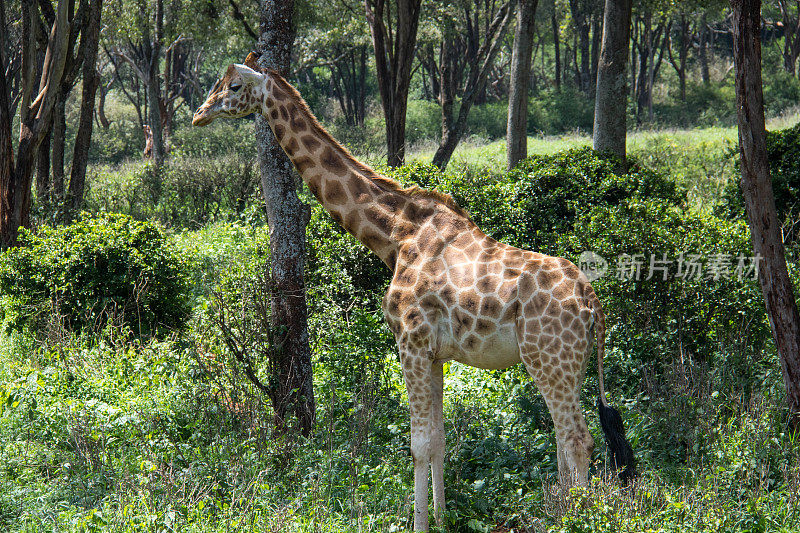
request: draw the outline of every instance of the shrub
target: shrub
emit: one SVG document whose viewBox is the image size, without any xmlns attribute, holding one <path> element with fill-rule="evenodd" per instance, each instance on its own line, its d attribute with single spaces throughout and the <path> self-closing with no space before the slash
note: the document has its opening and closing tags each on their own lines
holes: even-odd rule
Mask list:
<svg viewBox="0 0 800 533">
<path fill-rule="evenodd" d="M 323 125 L 335 139 L 347 147 L 356 158 L 369 160 L 378 158 L 385 154 L 386 149 L 385 130 L 382 114 L 380 118 L 374 115 L 368 115 L 363 126 L 357 127 L 347 124 L 344 115 L 337 115 L 327 121 L 323 122 Z"/>
<path fill-rule="evenodd" d="M 391 273 L 381 260 L 354 237 L 346 233 L 319 205 L 315 205 L 307 229 L 308 236 L 306 280 L 309 291 L 309 304 L 312 313 L 323 310 L 332 305 L 340 310 L 354 306 L 380 312 L 380 302 L 391 278 Z"/>
<path fill-rule="evenodd" d="M 425 141 L 439 141 L 442 135 L 441 114 L 441 107 L 435 102 L 424 100 L 409 101 L 406 123 L 406 143 L 413 144 Z M 465 136 L 474 135 L 491 139 L 504 138 L 506 134 L 507 118 L 507 103 L 501 102 L 489 102 L 472 106 L 469 113 L 465 129 Z M 456 102 L 453 112 L 457 114 L 460 103 Z"/>
<path fill-rule="evenodd" d="M 672 360 L 673 356 L 710 358 L 723 343 L 728 346 L 741 344 L 742 350 L 758 351 L 764 344 L 768 332 L 756 281 L 747 270 L 751 264 L 748 227 L 740 221 L 728 221 L 709 215 L 688 214 L 660 199 L 634 199 L 625 200 L 616 205 L 599 206 L 583 214 L 559 244 L 563 254 L 576 260 L 581 252 L 593 251 L 608 261 L 608 270 L 605 276 L 593 282 L 615 332 L 611 337 L 611 345 L 619 348 L 620 362 L 629 367 L 623 374 L 637 376 L 644 363 L 655 364 L 656 368 Z M 741 257 L 743 269 L 740 276 L 738 269 Z M 657 267 L 667 268 L 666 281 L 663 272 Z M 698 268 L 697 275 L 691 273 L 690 268 Z M 690 262 L 701 266 L 690 267 Z"/>
<path fill-rule="evenodd" d="M 85 205 L 92 211 L 124 213 L 138 219 L 155 219 L 167 227 L 196 228 L 215 220 L 235 220 L 248 216 L 259 216 L 253 209 L 262 205 L 260 201 L 259 178 L 254 157 L 231 153 L 225 156 L 209 158 L 191 157 L 172 158 L 159 170 L 147 163 L 129 164 L 117 168 L 103 169 L 91 175 Z"/>
<path fill-rule="evenodd" d="M 119 163 L 128 158 L 141 158 L 145 145 L 144 133 L 135 119 L 121 117 L 112 121 L 108 129 L 94 128 L 88 156 L 89 162 Z"/>
<path fill-rule="evenodd" d="M 257 149 L 253 121 L 218 120 L 205 127 L 184 127 L 177 130 L 170 139 L 172 147 L 171 155 L 175 157 L 187 156 L 208 159 L 219 156 L 227 156 L 235 153 L 255 160 Z"/>
<path fill-rule="evenodd" d="M 660 103 L 654 104 L 654 114 L 659 122 L 675 126 L 688 127 L 726 125 L 732 124 L 735 119 L 735 96 L 732 84 L 710 83 L 706 84 L 700 83 L 687 82 L 686 89 L 686 98 L 682 101 L 677 91 L 673 92 L 667 100 Z"/>
<path fill-rule="evenodd" d="M 715 131 L 716 136 L 710 138 L 703 134 L 676 135 L 662 134 L 642 139 L 634 150 L 629 151 L 629 155 L 633 155 L 637 162 L 656 172 L 669 177 L 687 188 L 687 192 L 693 206 L 704 211 L 710 210 L 718 203 L 723 191 L 729 180 L 733 179 L 735 172 L 734 142 L 719 136 L 719 131 Z"/>
<path fill-rule="evenodd" d="M 421 141 L 430 140 L 437 140 L 441 138 L 441 113 L 440 106 L 435 102 L 423 100 L 414 100 L 409 102 L 406 118 L 406 143 L 413 144 Z"/>
<path fill-rule="evenodd" d="M 392 176 L 406 184 L 414 183 L 427 188 L 435 188 L 452 195 L 458 204 L 467 209 L 478 226 L 492 237 L 513 245 L 545 253 L 557 253 L 559 237 L 570 232 L 579 215 L 601 205 L 615 205 L 625 198 L 646 198 L 661 199 L 674 206 L 683 206 L 686 201 L 686 192 L 672 180 L 632 162 L 628 173 L 619 173 L 616 162 L 585 147 L 543 156 L 532 156 L 504 175 L 493 174 L 486 170 L 442 173 L 433 166 L 416 163 L 394 170 Z"/>
<path fill-rule="evenodd" d="M 111 319 L 122 321 L 139 333 L 158 333 L 182 326 L 190 310 L 186 277 L 183 264 L 167 242 L 161 230 L 152 223 L 138 222 L 125 215 L 84 216 L 81 220 L 68 226 L 54 227 L 43 226 L 37 234 L 22 231 L 18 248 L 9 249 L 0 256 L 0 307 L 6 327 L 13 330 L 38 329 L 49 313 L 53 312 L 71 328 L 78 330 L 97 327 Z"/>
<path fill-rule="evenodd" d="M 771 115 L 777 115 L 797 105 L 800 101 L 800 81 L 794 74 L 787 72 L 782 66 L 764 77 L 764 100 L 766 111 Z"/>
<path fill-rule="evenodd" d="M 505 138 L 507 132 L 508 106 L 506 102 L 490 102 L 473 106 L 470 111 L 467 122 L 467 133 L 487 138 L 492 140 L 496 139 Z"/>
<path fill-rule="evenodd" d="M 627 198 L 664 200 L 669 205 L 679 206 L 685 204 L 686 194 L 676 183 L 633 162 L 626 174 L 617 170 L 617 161 L 600 155 L 588 148 L 581 148 L 546 156 L 534 156 L 522 162 L 508 174 L 507 179 L 514 183 L 509 219 L 514 231 L 509 240 L 515 245 L 548 253 L 556 253 L 559 236 L 571 233 L 579 213 L 585 213 L 598 206 L 612 206 Z"/>
<path fill-rule="evenodd" d="M 559 90 L 547 91 L 534 98 L 529 106 L 528 117 L 528 133 L 545 133 L 550 134 L 576 130 L 591 131 L 593 126 L 594 101 L 573 87 L 565 87 Z"/>
<path fill-rule="evenodd" d="M 797 237 L 794 231 L 800 208 L 800 123 L 792 127 L 777 131 L 767 132 L 767 149 L 778 220 L 784 222 L 789 231 L 785 234 L 784 238 L 786 242 L 794 241 Z M 716 210 L 717 214 L 731 218 L 744 218 L 744 202 L 739 179 L 729 181 L 724 191 L 722 200 Z"/>
</svg>

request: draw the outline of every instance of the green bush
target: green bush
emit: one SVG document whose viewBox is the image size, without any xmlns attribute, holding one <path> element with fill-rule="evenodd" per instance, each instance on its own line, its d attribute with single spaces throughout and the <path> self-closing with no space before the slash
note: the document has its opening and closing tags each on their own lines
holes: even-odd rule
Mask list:
<svg viewBox="0 0 800 533">
<path fill-rule="evenodd" d="M 109 320 L 121 321 L 138 333 L 158 333 L 181 327 L 190 311 L 185 268 L 158 227 L 151 223 L 135 221 L 126 215 L 85 216 L 79 221 L 67 226 L 53 227 L 44 226 L 35 234 L 25 231 L 21 233 L 18 247 L 7 250 L 0 257 L 0 305 L 5 326 L 13 330 L 36 329 L 42 326 L 42 320 L 51 319 L 53 314 L 69 328 L 79 330 L 96 328 Z"/>
<path fill-rule="evenodd" d="M 170 140 L 172 146 L 171 155 L 175 157 L 191 157 L 202 158 L 207 161 L 216 157 L 236 154 L 256 160 L 257 150 L 253 120 L 218 120 L 205 127 L 183 127 L 174 132 Z"/>
<path fill-rule="evenodd" d="M 352 302 L 375 309 L 375 304 L 379 304 L 391 278 L 391 272 L 379 258 L 354 237 L 350 235 L 335 222 L 320 205 L 316 205 L 312 211 L 312 215 L 307 228 L 308 241 L 307 252 L 307 280 L 310 291 L 310 299 L 317 304 L 326 304 L 331 301 L 345 309 Z"/>
<path fill-rule="evenodd" d="M 752 263 L 747 225 L 739 221 L 729 221 L 709 215 L 688 214 L 661 199 L 627 199 L 617 205 L 599 206 L 583 214 L 558 246 L 563 254 L 576 260 L 583 251 L 593 251 L 608 261 L 608 272 L 592 284 L 602 300 L 614 332 L 610 337 L 611 346 L 620 349 L 616 353 L 627 370 L 621 373 L 636 378 L 644 362 L 659 369 L 677 354 L 690 358 L 710 358 L 723 345 L 737 345 L 751 353 L 760 350 L 769 336 L 756 280 L 748 269 Z M 659 267 L 666 267 L 666 281 Z"/>
<path fill-rule="evenodd" d="M 145 145 L 144 133 L 134 118 L 122 118 L 112 121 L 107 130 L 96 126 L 93 130 L 88 157 L 89 161 L 116 164 L 130 158 L 141 158 Z"/>
<path fill-rule="evenodd" d="M 788 72 L 781 66 L 769 74 L 763 77 L 764 83 L 764 102 L 765 108 L 769 115 L 775 116 L 796 106 L 800 103 L 800 80 L 794 75 Z"/>
<path fill-rule="evenodd" d="M 735 120 L 735 93 L 732 84 L 711 83 L 707 84 L 687 82 L 685 101 L 681 100 L 678 91 L 673 91 L 665 101 L 654 103 L 653 110 L 657 121 L 672 126 L 691 127 L 725 125 L 733 124 Z"/>
<path fill-rule="evenodd" d="M 570 234 L 578 216 L 600 206 L 613 206 L 625 199 L 660 199 L 671 205 L 680 206 L 686 202 L 686 193 L 675 182 L 632 162 L 627 172 L 619 172 L 617 160 L 603 157 L 588 148 L 580 148 L 549 156 L 536 156 L 526 159 L 508 174 L 507 179 L 514 183 L 509 220 L 515 232 L 508 238 L 513 245 L 553 254 L 558 251 L 557 242 L 562 235 Z"/>
<path fill-rule="evenodd" d="M 467 133 L 492 140 L 497 139 L 505 138 L 507 132 L 508 106 L 506 102 L 489 102 L 482 104 L 473 106 L 470 111 L 467 122 Z"/>
<path fill-rule="evenodd" d="M 800 123 L 792 127 L 777 131 L 767 132 L 767 149 L 777 214 L 779 222 L 785 223 L 785 227 L 790 230 L 783 236 L 786 242 L 794 241 L 797 237 L 794 228 L 799 217 L 800 203 Z M 744 202 L 739 179 L 729 181 L 724 191 L 722 200 L 716 210 L 717 214 L 731 218 L 745 219 Z"/>
<path fill-rule="evenodd" d="M 530 102 L 528 114 L 528 133 L 538 133 L 553 134 L 576 130 L 591 131 L 593 126 L 594 101 L 573 87 L 564 87 L 559 90 L 546 91 L 540 94 Z"/>
<path fill-rule="evenodd" d="M 601 205 L 615 205 L 625 198 L 659 198 L 679 207 L 685 204 L 686 192 L 674 182 L 633 162 L 627 173 L 619 173 L 616 161 L 600 156 L 589 148 L 579 148 L 551 155 L 531 156 L 505 175 L 497 175 L 484 170 L 441 173 L 433 166 L 416 163 L 395 170 L 392 175 L 404 183 L 415 183 L 428 188 L 434 188 L 451 194 L 459 204 L 470 212 L 474 221 L 490 236 L 516 246 L 545 253 L 557 253 L 559 236 L 570 233 L 578 215 Z"/>
<path fill-rule="evenodd" d="M 421 141 L 434 140 L 438 141 L 441 137 L 441 110 L 439 105 L 435 102 L 424 100 L 413 100 L 408 102 L 408 108 L 406 116 L 406 143 L 413 144 Z"/>
<path fill-rule="evenodd" d="M 441 116 L 441 109 L 438 103 L 425 100 L 409 100 L 406 122 L 406 141 L 409 145 L 424 141 L 440 141 L 442 133 Z M 464 136 L 475 135 L 483 138 L 494 139 L 504 138 L 506 134 L 507 120 L 507 102 L 489 102 L 471 106 L 467 121 Z M 456 102 L 453 112 L 457 114 L 460 103 Z"/>
<path fill-rule="evenodd" d="M 376 116 L 367 116 L 363 127 L 357 127 L 347 124 L 343 115 L 334 116 L 331 120 L 323 121 L 323 125 L 335 139 L 347 147 L 356 158 L 363 160 L 371 160 L 379 158 L 381 154 L 385 154 L 386 146 L 385 127 L 381 113 L 380 118 Z"/>
<path fill-rule="evenodd" d="M 216 220 L 238 220 L 245 217 L 258 218 L 261 205 L 259 178 L 254 157 L 233 153 L 222 156 L 210 158 L 188 157 L 170 158 L 160 170 L 148 163 L 130 163 L 117 168 L 102 169 L 90 175 L 86 200 L 87 209 L 92 211 L 124 213 L 138 219 L 155 219 L 166 227 L 197 228 Z"/>
<path fill-rule="evenodd" d="M 734 143 L 722 136 L 720 130 L 713 130 L 713 135 L 700 134 L 676 135 L 662 133 L 641 139 L 634 148 L 629 150 L 629 156 L 633 156 L 638 163 L 656 172 L 669 177 L 686 188 L 692 207 L 704 212 L 712 210 L 718 203 L 728 181 L 734 178 L 735 170 Z"/>
</svg>

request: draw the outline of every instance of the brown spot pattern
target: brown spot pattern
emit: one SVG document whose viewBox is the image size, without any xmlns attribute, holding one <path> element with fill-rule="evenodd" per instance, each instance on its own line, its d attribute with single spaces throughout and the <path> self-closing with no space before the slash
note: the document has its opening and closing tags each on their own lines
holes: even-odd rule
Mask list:
<svg viewBox="0 0 800 533">
<path fill-rule="evenodd" d="M 340 156 L 334 153 L 334 151 L 329 147 L 327 147 L 320 158 L 320 161 L 325 169 L 330 171 L 338 175 L 343 175 L 346 171 L 346 167 Z"/>
</svg>

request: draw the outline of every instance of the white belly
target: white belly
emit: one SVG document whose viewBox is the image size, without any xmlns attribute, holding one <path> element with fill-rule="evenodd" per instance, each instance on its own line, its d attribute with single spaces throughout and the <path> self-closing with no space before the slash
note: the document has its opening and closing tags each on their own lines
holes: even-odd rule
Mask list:
<svg viewBox="0 0 800 533">
<path fill-rule="evenodd" d="M 518 343 L 513 326 L 510 323 L 484 338 L 471 350 L 467 350 L 457 344 L 450 338 L 440 352 L 440 359 L 452 359 L 460 363 L 479 368 L 492 370 L 507 368 L 521 361 Z"/>
</svg>

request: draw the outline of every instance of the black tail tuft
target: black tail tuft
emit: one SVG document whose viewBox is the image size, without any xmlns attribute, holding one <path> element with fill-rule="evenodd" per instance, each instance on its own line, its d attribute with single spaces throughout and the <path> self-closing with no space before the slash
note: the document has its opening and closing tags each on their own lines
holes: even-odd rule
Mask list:
<svg viewBox="0 0 800 533">
<path fill-rule="evenodd" d="M 624 486 L 636 476 L 636 469 L 635 458 L 632 449 L 625 436 L 625 431 L 622 419 L 618 411 L 612 407 L 604 405 L 602 398 L 598 397 L 598 402 L 599 418 L 604 434 L 608 450 L 610 454 L 611 464 L 614 470 L 623 469 L 619 474 L 620 479 Z"/>
</svg>

